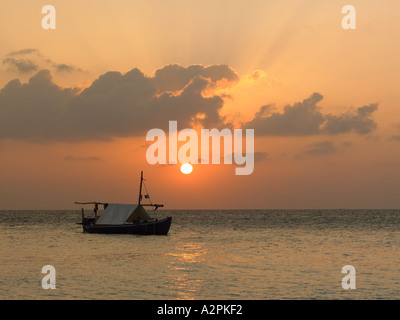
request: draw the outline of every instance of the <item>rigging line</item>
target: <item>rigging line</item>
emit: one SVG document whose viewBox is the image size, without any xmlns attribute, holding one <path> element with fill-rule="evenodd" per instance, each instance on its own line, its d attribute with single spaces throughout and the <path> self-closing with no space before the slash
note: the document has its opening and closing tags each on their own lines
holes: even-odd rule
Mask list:
<svg viewBox="0 0 400 320">
<path fill-rule="evenodd" d="M 147 195 L 151 205 L 153 205 L 151 199 L 151 198 L 147 189 L 147 187 L 145 181 L 143 181 L 143 184 Z M 156 217 L 157 219 L 157 215 L 156 208 L 154 210 L 154 214 Z"/>
<path fill-rule="evenodd" d="M 143 181 L 144 188 L 145 186 L 146 194 L 147 195 L 151 205 L 152 205 L 152 203 L 151 198 L 147 189 L 146 183 L 144 182 Z"/>
</svg>

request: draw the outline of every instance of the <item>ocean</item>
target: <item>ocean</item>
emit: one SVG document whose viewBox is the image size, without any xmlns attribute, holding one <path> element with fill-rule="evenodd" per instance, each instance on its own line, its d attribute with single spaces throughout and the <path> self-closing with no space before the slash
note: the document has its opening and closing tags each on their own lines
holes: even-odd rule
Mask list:
<svg viewBox="0 0 400 320">
<path fill-rule="evenodd" d="M 0 211 L 0 240 L 1 256 L 0 299 L 5 300 L 31 300 L 42 299 L 73 300 L 77 299 L 138 300 L 218 299 L 237 300 L 316 299 L 320 300 L 353 299 L 400 299 L 400 210 L 163 210 L 159 210 L 158 217 L 170 215 L 174 218 L 168 236 L 105 235 L 83 233 L 81 225 L 75 224 L 81 220 L 81 211 Z M 41 280 L 47 275 L 41 271 L 45 265 L 53 266 L 55 271 L 55 289 L 43 289 Z M 352 279 L 356 289 L 343 289 L 342 279 L 348 275 L 342 272 L 342 268 L 348 265 L 353 266 L 355 273 Z"/>
</svg>

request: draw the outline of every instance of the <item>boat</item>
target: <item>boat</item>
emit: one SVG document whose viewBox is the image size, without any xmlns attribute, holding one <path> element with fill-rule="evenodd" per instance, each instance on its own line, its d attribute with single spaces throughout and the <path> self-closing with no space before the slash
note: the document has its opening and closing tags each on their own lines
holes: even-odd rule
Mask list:
<svg viewBox="0 0 400 320">
<path fill-rule="evenodd" d="M 138 204 L 132 204 L 109 203 L 101 202 L 75 202 L 75 204 L 89 205 L 94 205 L 94 216 L 85 216 L 84 208 L 82 208 L 82 222 L 78 223 L 82 225 L 84 232 L 88 233 L 111 234 L 125 234 L 148 235 L 167 235 L 171 225 L 172 217 L 168 217 L 161 219 L 150 217 L 144 207 L 147 206 L 154 207 L 155 213 L 158 208 L 165 206 L 162 204 L 152 204 L 145 185 L 143 175 L 143 171 L 141 171 L 141 175 L 139 193 Z M 150 204 L 143 204 L 142 189 L 143 184 L 146 190 L 145 199 L 149 199 Z M 103 211 L 99 213 L 100 206 L 103 206 Z"/>
</svg>

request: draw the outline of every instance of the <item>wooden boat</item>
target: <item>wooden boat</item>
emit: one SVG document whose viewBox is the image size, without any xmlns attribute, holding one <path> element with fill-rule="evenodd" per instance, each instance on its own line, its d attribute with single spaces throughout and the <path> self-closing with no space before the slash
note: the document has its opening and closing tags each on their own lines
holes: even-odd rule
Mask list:
<svg viewBox="0 0 400 320">
<path fill-rule="evenodd" d="M 90 233 L 113 234 L 126 234 L 149 235 L 167 235 L 169 231 L 172 219 L 172 217 L 168 217 L 161 219 L 151 218 L 144 208 L 146 206 L 154 207 L 156 211 L 160 207 L 165 206 L 162 204 L 148 204 L 142 204 L 142 186 L 144 183 L 143 172 L 142 170 L 141 175 L 138 204 L 124 204 L 97 202 L 75 202 L 75 204 L 94 205 L 94 217 L 86 217 L 83 207 L 82 209 L 82 220 L 81 224 L 84 232 Z M 102 204 L 104 210 L 98 215 L 99 208 Z M 149 195 L 145 193 L 145 199 L 150 199 Z M 147 193 L 147 189 L 145 185 L 146 191 Z"/>
</svg>

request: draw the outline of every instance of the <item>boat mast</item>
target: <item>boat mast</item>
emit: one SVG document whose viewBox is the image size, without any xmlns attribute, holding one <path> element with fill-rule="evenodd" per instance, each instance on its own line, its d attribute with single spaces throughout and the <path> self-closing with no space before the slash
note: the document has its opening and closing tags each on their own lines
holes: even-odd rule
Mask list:
<svg viewBox="0 0 400 320">
<path fill-rule="evenodd" d="M 142 189 L 143 175 L 143 171 L 141 171 L 141 174 L 140 187 L 139 193 L 138 206 L 140 206 L 142 195 L 141 193 Z"/>
</svg>

